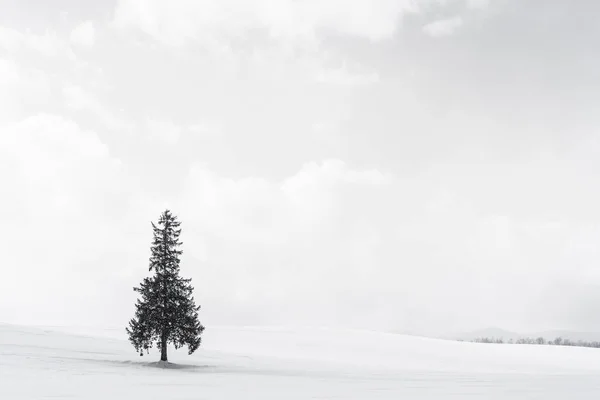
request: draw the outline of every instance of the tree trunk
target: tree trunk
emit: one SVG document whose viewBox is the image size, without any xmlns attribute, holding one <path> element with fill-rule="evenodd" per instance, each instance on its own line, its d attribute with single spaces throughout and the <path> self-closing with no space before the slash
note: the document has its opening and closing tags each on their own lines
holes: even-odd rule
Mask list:
<svg viewBox="0 0 600 400">
<path fill-rule="evenodd" d="M 168 218 L 165 222 L 163 232 L 163 254 L 162 277 L 161 275 L 162 284 L 163 316 L 162 314 L 163 319 L 162 323 L 163 323 L 161 335 L 161 361 L 167 362 L 167 338 L 166 325 L 167 323 L 166 318 L 167 296 L 167 289 L 165 280 L 166 272 L 166 265 L 164 265 L 165 260 L 167 256 L 167 230 L 169 227 L 169 223 Z"/>
<path fill-rule="evenodd" d="M 161 361 L 167 362 L 168 361 L 167 356 L 167 336 L 165 331 L 164 330 L 161 336 Z"/>
</svg>

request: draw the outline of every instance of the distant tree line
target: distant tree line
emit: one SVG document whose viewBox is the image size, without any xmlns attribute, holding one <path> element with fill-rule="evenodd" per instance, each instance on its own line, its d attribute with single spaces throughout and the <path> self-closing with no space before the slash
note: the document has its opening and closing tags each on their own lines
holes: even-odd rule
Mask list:
<svg viewBox="0 0 600 400">
<path fill-rule="evenodd" d="M 591 348 L 600 348 L 600 342 L 596 341 L 585 341 L 581 340 L 575 341 L 568 339 L 563 339 L 562 337 L 558 337 L 552 340 L 547 340 L 543 337 L 531 338 L 520 338 L 516 340 L 510 339 L 506 341 L 502 338 L 496 338 L 482 337 L 473 339 L 472 342 L 479 343 L 511 344 L 545 345 L 564 346 L 586 347 Z"/>
</svg>

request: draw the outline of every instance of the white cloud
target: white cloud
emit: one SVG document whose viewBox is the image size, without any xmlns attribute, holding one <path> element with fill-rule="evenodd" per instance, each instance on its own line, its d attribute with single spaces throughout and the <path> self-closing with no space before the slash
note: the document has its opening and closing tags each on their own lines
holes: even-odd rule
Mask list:
<svg viewBox="0 0 600 400">
<path fill-rule="evenodd" d="M 3 48 L 11 53 L 15 53 L 20 50 L 24 49 L 32 51 L 47 57 L 66 57 L 73 61 L 77 59 L 67 42 L 55 32 L 47 30 L 42 34 L 36 34 L 29 31 L 23 33 L 11 28 L 4 27 L 0 25 L 0 48 Z"/>
<path fill-rule="evenodd" d="M 8 59 L 0 58 L 0 106 L 2 110 L 0 114 L 0 125 L 9 122 L 14 122 L 31 110 L 46 105 L 51 94 L 50 80 L 45 72 L 35 69 L 25 68 L 12 59 Z"/>
<path fill-rule="evenodd" d="M 66 42 L 55 33 L 53 32 L 47 31 L 42 35 L 29 34 L 25 35 L 25 42 L 28 47 L 48 57 L 56 57 L 60 55 L 66 54 L 72 57 L 72 53 Z"/>
<path fill-rule="evenodd" d="M 23 166 L 42 163 L 49 149 L 53 157 L 53 162 L 60 163 L 65 160 L 73 161 L 79 157 L 83 160 L 91 160 L 109 157 L 108 149 L 93 132 L 83 131 L 73 122 L 62 117 L 49 114 L 42 114 L 29 117 L 11 127 L 9 136 L 21 146 L 21 150 L 30 149 L 25 151 L 19 159 Z M 46 169 L 47 164 L 42 168 Z"/>
<path fill-rule="evenodd" d="M 341 160 L 332 159 L 324 161 L 321 165 L 315 162 L 306 163 L 302 168 L 295 176 L 287 180 L 283 185 L 284 189 L 291 189 L 306 185 L 324 184 L 325 183 L 329 184 L 338 181 L 355 184 L 383 184 L 390 183 L 392 177 L 377 170 L 352 170 Z"/>
<path fill-rule="evenodd" d="M 169 120 L 149 118 L 146 122 L 146 126 L 150 135 L 154 138 L 164 142 L 165 143 L 172 145 L 176 144 L 179 140 L 182 132 L 182 128 Z"/>
<path fill-rule="evenodd" d="M 20 47 L 23 41 L 23 35 L 19 32 L 13 29 L 7 28 L 0 25 L 0 47 L 10 52 L 17 51 Z"/>
<path fill-rule="evenodd" d="M 462 26 L 463 22 L 461 17 L 456 16 L 454 17 L 435 21 L 428 24 L 423 27 L 423 31 L 427 34 L 433 37 L 439 37 L 452 35 L 457 30 Z"/>
<path fill-rule="evenodd" d="M 19 80 L 19 76 L 18 69 L 14 61 L 0 58 L 0 85 L 9 85 L 15 83 Z"/>
<path fill-rule="evenodd" d="M 370 196 L 377 187 L 385 188 L 392 181 L 390 176 L 375 169 L 359 170 L 351 168 L 341 160 L 326 160 L 321 163 L 313 162 L 307 163 L 296 173 L 280 181 L 273 181 L 258 177 L 234 179 L 224 177 L 197 163 L 192 167 L 186 181 L 184 193 L 176 204 L 185 223 L 184 233 L 190 254 L 208 267 L 193 273 L 198 279 L 197 287 L 204 297 L 225 313 L 220 317 L 227 319 L 230 313 L 237 313 L 237 322 L 246 320 L 243 315 L 271 299 L 275 300 L 270 321 L 280 318 L 285 322 L 293 322 L 294 315 L 309 322 L 312 313 L 337 294 L 348 300 L 365 286 L 365 271 L 368 276 L 378 268 L 374 261 L 377 251 L 379 231 L 365 218 L 378 208 Z M 312 296 L 304 302 L 293 294 L 309 290 Z M 227 285 L 217 287 L 207 283 L 228 280 Z M 209 318 L 219 318 L 217 314 L 209 311 Z M 296 314 L 284 312 L 295 308 Z M 340 280 L 340 269 L 344 271 Z M 191 259 L 188 264 L 195 264 Z"/>
<path fill-rule="evenodd" d="M 279 182 L 271 182 L 261 178 L 245 178 L 238 180 L 222 178 L 200 165 L 193 166 L 187 179 L 185 198 L 187 213 L 193 214 L 200 218 L 199 224 L 227 236 L 244 237 L 246 241 L 262 237 L 277 242 L 284 238 L 279 230 L 293 231 L 300 229 L 300 225 L 311 227 L 327 217 L 341 199 L 334 199 L 338 185 L 383 185 L 391 183 L 391 176 L 375 169 L 369 170 L 353 170 L 340 160 L 331 159 L 320 163 L 313 162 L 307 163 L 295 174 Z M 257 230 L 247 230 L 255 224 L 260 224 Z M 252 222 L 245 217 L 251 217 Z M 263 220 L 259 217 L 268 217 Z M 269 218 L 268 212 L 272 213 Z"/>
<path fill-rule="evenodd" d="M 13 165 L 10 170 L 2 169 L 1 176 L 10 180 L 15 186 L 4 189 L 16 200 L 15 205 L 20 212 L 14 214 L 17 221 L 25 226 L 36 227 L 29 232 L 28 239 L 41 238 L 44 232 L 53 229 L 58 238 L 74 216 L 83 217 L 90 208 L 99 207 L 108 193 L 103 193 L 118 173 L 119 162 L 111 157 L 108 149 L 93 132 L 83 131 L 73 122 L 58 116 L 47 114 L 39 114 L 4 127 L 0 140 L 0 148 L 3 159 Z M 35 246 L 44 246 L 42 241 Z"/>
<path fill-rule="evenodd" d="M 324 120 L 314 122 L 310 134 L 311 140 L 321 148 L 330 149 L 336 149 L 343 145 L 346 139 L 343 134 L 340 128 L 340 121 Z"/>
<path fill-rule="evenodd" d="M 56 93 L 60 93 L 60 86 L 67 80 L 91 80 L 90 71 L 97 71 L 87 63 L 81 62 L 74 54 L 68 41 L 52 30 L 47 30 L 40 34 L 29 31 L 21 32 L 13 29 L 0 26 L 0 49 L 6 50 L 7 58 L 0 61 L 2 72 L 0 83 L 3 87 L 0 93 L 0 102 L 11 103 L 3 109 L 8 112 L 0 114 L 0 120 L 7 120 L 16 121 L 28 114 L 43 112 L 54 102 L 49 102 L 51 97 Z M 82 93 L 78 93 L 65 91 L 71 98 L 69 106 L 74 107 L 73 96 L 80 95 L 78 101 L 82 101 Z M 80 110 L 84 104 L 79 104 Z M 91 106 L 89 100 L 87 106 Z"/>
<path fill-rule="evenodd" d="M 348 86 L 352 86 L 373 84 L 379 82 L 379 75 L 375 72 L 366 73 L 358 72 L 351 72 L 345 63 L 340 68 L 324 68 L 317 72 L 316 79 L 319 82 L 337 85 Z"/>
<path fill-rule="evenodd" d="M 205 121 L 190 125 L 187 129 L 191 134 L 199 136 L 206 138 L 216 138 L 221 136 L 223 128 L 217 123 L 208 121 Z"/>
<path fill-rule="evenodd" d="M 414 2 L 406 0 L 310 0 L 301 2 L 290 0 L 206 0 L 202 1 L 188 0 L 158 1 L 120 0 L 116 9 L 114 22 L 119 28 L 135 27 L 162 42 L 173 44 L 181 44 L 189 39 L 202 40 L 203 37 L 216 35 L 237 36 L 256 29 L 264 29 L 272 38 L 286 40 L 311 40 L 321 31 L 367 38 L 373 40 L 382 40 L 390 37 L 395 33 L 399 20 L 404 13 L 414 10 Z"/>
<path fill-rule="evenodd" d="M 99 103 L 90 94 L 85 91 L 80 86 L 72 85 L 63 88 L 63 94 L 67 103 L 67 106 L 72 109 L 77 110 L 89 109 L 96 110 L 99 108 Z"/>
<path fill-rule="evenodd" d="M 486 7 L 490 5 L 490 0 L 466 0 L 467 4 L 467 7 L 473 9 L 481 9 Z"/>
<path fill-rule="evenodd" d="M 202 1 L 176 0 L 170 2 L 130 0 L 120 0 L 117 5 L 113 23 L 122 33 L 134 33 L 133 37 L 140 38 L 135 33 L 141 31 L 157 42 L 189 49 L 197 45 L 207 50 L 221 62 L 228 60 L 232 69 L 251 65 L 253 70 L 271 80 L 287 79 L 283 75 L 294 70 L 304 79 L 340 86 L 352 86 L 367 85 L 379 82 L 380 77 L 374 69 L 352 61 L 347 65 L 344 57 L 334 52 L 325 51 L 321 42 L 326 36 L 336 35 L 379 41 L 393 38 L 404 14 L 418 10 L 413 0 L 353 0 L 349 2 L 341 0 L 312 0 L 299 2 L 294 0 L 273 1 L 269 0 L 206 0 Z M 245 46 L 245 42 L 252 42 L 252 46 Z"/>
<path fill-rule="evenodd" d="M 89 91 L 78 85 L 68 85 L 63 88 L 62 92 L 67 108 L 77 112 L 86 111 L 90 111 L 99 118 L 103 126 L 114 131 L 129 132 L 133 130 L 133 124 L 130 122 L 118 116 L 101 103 L 95 95 Z"/>
<path fill-rule="evenodd" d="M 84 307 L 109 302 L 99 290 L 109 278 L 114 285 L 116 276 L 131 269 L 130 257 L 137 257 L 135 248 L 141 249 L 143 260 L 145 248 L 139 242 L 147 238 L 142 234 L 137 238 L 130 233 L 136 231 L 136 226 L 128 223 L 132 218 L 137 220 L 141 229 L 148 217 L 143 206 L 149 201 L 138 202 L 134 195 L 135 182 L 128 180 L 120 160 L 115 158 L 107 147 L 94 132 L 85 130 L 71 120 L 53 114 L 38 114 L 3 127 L 0 137 L 0 172 L 2 207 L 11 211 L 3 219 L 4 229 L 0 234 L 0 239 L 11 251 L 5 255 L 5 262 L 12 267 L 2 269 L 3 278 L 0 282 L 0 302 L 10 302 L 12 306 L 0 319 L 30 322 L 49 320 L 60 321 L 77 315 L 85 320 L 81 312 Z M 94 318 L 103 319 L 101 308 Z M 32 301 L 33 296 L 40 296 L 44 301 Z M 124 246 L 126 242 L 139 244 L 132 247 Z M 143 218 L 139 223 L 140 212 Z"/>
<path fill-rule="evenodd" d="M 71 31 L 70 38 L 71 43 L 87 47 L 93 46 L 95 39 L 95 31 L 94 26 L 92 21 L 85 21 L 78 25 Z"/>
</svg>

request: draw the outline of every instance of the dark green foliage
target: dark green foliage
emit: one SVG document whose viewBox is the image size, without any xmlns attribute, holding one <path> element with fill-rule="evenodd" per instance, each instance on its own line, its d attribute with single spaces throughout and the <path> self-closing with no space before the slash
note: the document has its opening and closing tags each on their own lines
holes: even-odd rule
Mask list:
<svg viewBox="0 0 600 400">
<path fill-rule="evenodd" d="M 191 280 L 179 277 L 181 251 L 179 237 L 181 233 L 180 222 L 168 209 L 160 217 L 157 225 L 152 223 L 154 238 L 151 249 L 150 265 L 149 270 L 154 272 L 153 276 L 145 278 L 138 288 L 133 289 L 141 295 L 137 301 L 135 315 L 126 329 L 130 341 L 141 356 L 145 350 L 147 353 L 154 343 L 161 349 L 161 361 L 167 361 L 167 344 L 172 343 L 176 349 L 187 345 L 189 355 L 199 348 L 204 327 L 198 320 L 198 311 L 201 307 L 195 305 Z"/>
</svg>

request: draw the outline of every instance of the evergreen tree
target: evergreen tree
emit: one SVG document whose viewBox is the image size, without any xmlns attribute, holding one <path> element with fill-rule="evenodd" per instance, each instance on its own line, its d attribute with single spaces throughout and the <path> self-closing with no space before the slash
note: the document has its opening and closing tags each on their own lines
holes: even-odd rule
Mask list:
<svg viewBox="0 0 600 400">
<path fill-rule="evenodd" d="M 167 361 L 167 343 L 173 343 L 176 349 L 187 345 L 189 355 L 197 350 L 201 343 L 201 335 L 205 328 L 198 320 L 198 311 L 201 307 L 195 305 L 191 280 L 179 277 L 181 251 L 179 237 L 181 232 L 180 223 L 168 209 L 160 217 L 157 225 L 152 223 L 154 237 L 151 249 L 150 265 L 149 270 L 154 272 L 153 276 L 144 278 L 139 287 L 133 288 L 142 297 L 137 299 L 135 315 L 126 329 L 130 341 L 141 356 L 145 349 L 146 353 L 155 344 L 161 351 L 161 361 Z"/>
</svg>

